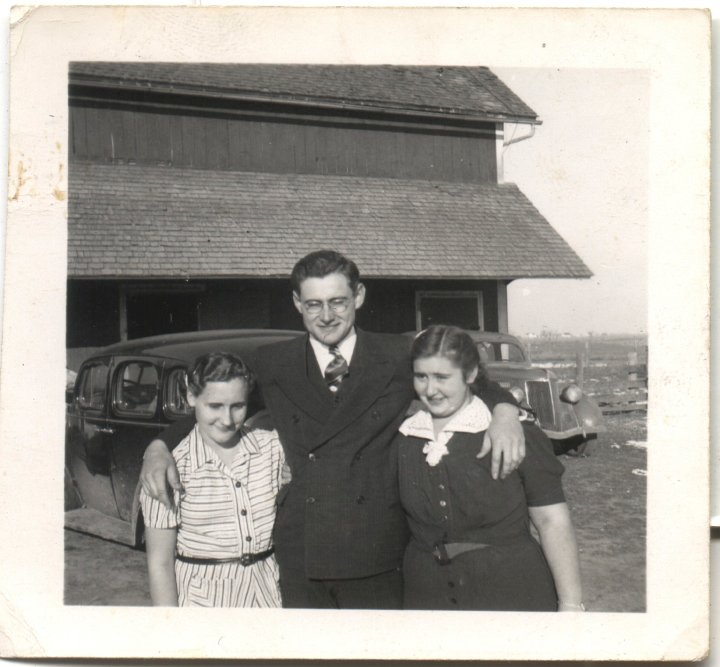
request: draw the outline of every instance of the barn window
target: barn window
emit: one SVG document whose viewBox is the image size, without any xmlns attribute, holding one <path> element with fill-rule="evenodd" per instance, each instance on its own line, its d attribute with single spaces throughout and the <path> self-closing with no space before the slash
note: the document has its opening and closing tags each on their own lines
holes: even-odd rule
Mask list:
<svg viewBox="0 0 720 667">
<path fill-rule="evenodd" d="M 434 324 L 445 324 L 458 326 L 465 329 L 482 330 L 484 326 L 482 292 L 478 291 L 417 291 L 416 296 L 416 324 L 418 331 Z"/>
</svg>

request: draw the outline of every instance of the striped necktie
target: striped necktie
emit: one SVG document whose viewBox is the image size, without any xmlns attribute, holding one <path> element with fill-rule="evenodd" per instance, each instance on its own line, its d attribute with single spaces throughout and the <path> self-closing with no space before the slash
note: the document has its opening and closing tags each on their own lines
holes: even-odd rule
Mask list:
<svg viewBox="0 0 720 667">
<path fill-rule="evenodd" d="M 328 349 L 333 356 L 333 358 L 326 368 L 324 373 L 324 377 L 329 389 L 334 392 L 337 391 L 344 378 L 349 374 L 349 370 L 347 362 L 340 352 L 337 346 L 333 345 Z"/>
</svg>

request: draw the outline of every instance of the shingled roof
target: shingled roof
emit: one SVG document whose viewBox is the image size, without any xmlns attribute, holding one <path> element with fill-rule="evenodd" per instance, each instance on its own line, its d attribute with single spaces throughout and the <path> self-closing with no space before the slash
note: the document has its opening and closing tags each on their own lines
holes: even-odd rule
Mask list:
<svg viewBox="0 0 720 667">
<path fill-rule="evenodd" d="M 319 247 L 333 247 L 356 259 L 366 277 L 503 279 L 548 277 L 559 278 L 587 278 L 593 274 L 514 184 L 471 184 L 373 178 L 173 169 L 167 167 L 74 163 L 70 175 L 69 224 L 69 276 L 76 278 L 123 277 L 161 278 L 212 277 L 287 277 L 296 260 Z"/>
<path fill-rule="evenodd" d="M 234 96 L 250 100 L 277 101 L 334 106 L 345 110 L 352 109 L 410 111 L 487 119 L 540 123 L 537 114 L 486 67 L 359 65 L 286 65 L 264 64 L 155 63 L 78 62 L 70 64 L 70 83 L 77 85 L 107 86 L 158 92 L 220 95 L 225 98 Z"/>
</svg>

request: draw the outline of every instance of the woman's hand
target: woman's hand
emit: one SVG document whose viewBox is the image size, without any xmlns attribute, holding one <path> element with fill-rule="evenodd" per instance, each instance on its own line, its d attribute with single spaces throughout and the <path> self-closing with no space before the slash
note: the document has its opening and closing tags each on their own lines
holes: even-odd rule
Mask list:
<svg viewBox="0 0 720 667">
<path fill-rule="evenodd" d="M 493 479 L 505 478 L 518 467 L 525 457 L 525 441 L 524 432 L 519 419 L 519 412 L 517 407 L 508 403 L 500 403 L 493 409 L 491 422 L 486 432 L 481 450 L 476 458 L 483 458 L 492 448 L 491 471 Z"/>
<path fill-rule="evenodd" d="M 155 439 L 148 446 L 143 457 L 143 463 L 140 475 L 140 479 L 144 490 L 148 495 L 157 500 L 170 509 L 174 509 L 173 500 L 173 490 L 184 493 L 184 489 L 180 480 L 175 461 L 162 440 Z"/>
</svg>

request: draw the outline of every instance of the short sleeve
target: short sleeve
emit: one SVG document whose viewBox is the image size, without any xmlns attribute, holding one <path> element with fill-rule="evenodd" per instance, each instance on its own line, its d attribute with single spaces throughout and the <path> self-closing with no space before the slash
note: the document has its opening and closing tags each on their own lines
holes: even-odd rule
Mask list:
<svg viewBox="0 0 720 667">
<path fill-rule="evenodd" d="M 285 458 L 285 453 L 276 430 L 271 431 L 271 440 L 273 451 L 273 471 L 276 477 L 279 489 L 291 482 L 291 470 Z"/>
<path fill-rule="evenodd" d="M 565 497 L 562 487 L 561 478 L 564 471 L 564 467 L 554 454 L 552 444 L 545 434 L 535 424 L 523 422 L 526 444 L 526 457 L 518 469 L 524 486 L 528 506 L 532 507 L 543 506 L 565 502 Z"/>
<path fill-rule="evenodd" d="M 179 524 L 179 512 L 178 508 L 179 498 L 179 492 L 174 492 L 174 510 L 167 509 L 162 503 L 148 495 L 143 488 L 141 489 L 140 496 L 140 503 L 143 515 L 144 523 L 146 527 L 164 529 L 176 528 Z"/>
</svg>

